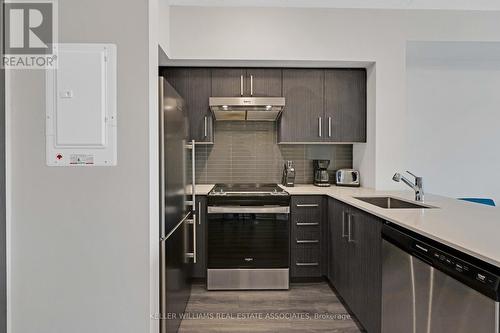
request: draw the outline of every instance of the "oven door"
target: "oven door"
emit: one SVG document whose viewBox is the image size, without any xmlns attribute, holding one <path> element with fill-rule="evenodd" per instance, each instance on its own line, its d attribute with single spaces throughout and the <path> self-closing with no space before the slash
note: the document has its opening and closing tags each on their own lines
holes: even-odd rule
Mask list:
<svg viewBox="0 0 500 333">
<path fill-rule="evenodd" d="M 208 269 L 240 269 L 257 268 L 261 269 L 272 268 L 289 268 L 289 206 L 208 206 L 207 265 Z"/>
</svg>

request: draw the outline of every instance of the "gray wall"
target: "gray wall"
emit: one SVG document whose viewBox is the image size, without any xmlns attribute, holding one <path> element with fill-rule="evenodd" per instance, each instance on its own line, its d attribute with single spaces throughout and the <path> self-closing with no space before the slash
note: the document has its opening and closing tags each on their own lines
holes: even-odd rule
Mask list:
<svg viewBox="0 0 500 333">
<path fill-rule="evenodd" d="M 312 159 L 327 159 L 331 160 L 329 169 L 333 170 L 352 167 L 352 145 L 277 145 L 276 123 L 272 122 L 215 122 L 215 136 L 214 145 L 196 145 L 196 173 L 197 183 L 252 183 L 256 182 L 263 183 L 280 183 L 284 160 L 293 160 L 296 168 L 296 183 L 312 183 L 313 177 Z"/>
<path fill-rule="evenodd" d="M 149 194 L 148 111 L 149 95 L 148 4 L 146 0 L 127 1 L 115 0 L 59 0 L 59 42 L 86 43 L 117 43 L 118 63 L 117 111 L 118 119 L 118 163 L 117 167 L 49 168 L 45 163 L 45 92 L 43 71 L 12 71 L 11 94 L 11 153 L 12 204 L 11 241 L 11 324 L 13 333 L 31 332 L 44 333 L 106 333 L 115 332 L 128 333 L 149 332 L 150 314 Z"/>
</svg>

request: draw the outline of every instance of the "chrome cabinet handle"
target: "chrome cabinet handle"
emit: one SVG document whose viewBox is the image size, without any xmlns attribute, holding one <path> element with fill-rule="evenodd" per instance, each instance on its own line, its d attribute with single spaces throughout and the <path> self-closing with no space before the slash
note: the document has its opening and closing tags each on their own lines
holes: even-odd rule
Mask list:
<svg viewBox="0 0 500 333">
<path fill-rule="evenodd" d="M 328 118 L 328 136 L 331 137 L 332 135 L 331 119 L 333 118 L 329 117 Z"/>
<path fill-rule="evenodd" d="M 296 204 L 296 207 L 319 207 L 319 205 L 317 204 Z"/>
<path fill-rule="evenodd" d="M 318 117 L 318 133 L 319 137 L 322 137 L 322 117 Z"/>
<path fill-rule="evenodd" d="M 208 133 L 207 124 L 207 116 L 204 116 L 204 137 L 207 137 Z"/>
<path fill-rule="evenodd" d="M 253 96 L 253 75 L 250 75 L 250 95 Z"/>
<path fill-rule="evenodd" d="M 345 234 L 345 219 L 346 213 L 344 210 L 342 213 L 342 238 L 346 238 L 348 235 Z"/>
<path fill-rule="evenodd" d="M 319 243 L 319 240 L 296 240 L 296 243 L 299 244 L 314 244 Z"/>
<path fill-rule="evenodd" d="M 352 233 L 352 224 L 353 214 L 348 214 L 348 242 L 354 242 L 353 236 Z"/>
<path fill-rule="evenodd" d="M 308 263 L 296 262 L 296 266 L 317 266 L 320 264 L 317 262 L 310 262 Z"/>
<path fill-rule="evenodd" d="M 243 90 L 244 88 L 244 78 L 242 74 L 240 77 L 240 95 L 243 96 L 244 94 Z"/>
<path fill-rule="evenodd" d="M 296 225 L 299 226 L 317 226 L 320 224 L 316 222 L 312 223 L 298 222 L 297 222 L 296 221 Z"/>
</svg>

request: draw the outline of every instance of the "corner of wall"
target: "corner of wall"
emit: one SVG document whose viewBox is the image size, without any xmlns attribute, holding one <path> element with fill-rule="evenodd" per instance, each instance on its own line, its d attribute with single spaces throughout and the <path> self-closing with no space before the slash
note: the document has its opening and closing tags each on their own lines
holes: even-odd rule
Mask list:
<svg viewBox="0 0 500 333">
<path fill-rule="evenodd" d="M 162 2 L 168 2 L 165 0 L 149 0 L 148 12 L 149 56 L 149 103 L 148 107 L 149 119 L 149 269 L 149 293 L 149 302 L 150 314 L 149 333 L 159 333 L 159 323 L 156 319 L 159 309 L 159 295 L 160 291 L 159 270 L 159 238 L 160 238 L 158 225 L 159 217 L 159 202 L 158 198 L 159 188 L 159 182 L 158 130 L 158 76 L 159 58 L 161 55 L 161 33 L 160 29 L 162 21 L 159 16 L 162 12 L 160 9 Z"/>
<path fill-rule="evenodd" d="M 361 184 L 363 187 L 376 188 L 376 63 L 374 63 L 367 68 L 367 121 L 366 125 L 367 135 L 367 142 L 363 144 L 353 144 L 353 167 L 360 171 L 361 179 Z"/>
<path fill-rule="evenodd" d="M 158 20 L 158 42 L 159 46 L 163 53 L 167 58 L 171 53 L 171 45 L 170 31 L 171 33 L 170 24 L 171 20 L 170 19 L 170 5 L 168 0 L 155 0 L 158 4 L 158 9 L 156 13 Z M 162 58 L 160 58 L 160 65 L 162 62 Z"/>
</svg>

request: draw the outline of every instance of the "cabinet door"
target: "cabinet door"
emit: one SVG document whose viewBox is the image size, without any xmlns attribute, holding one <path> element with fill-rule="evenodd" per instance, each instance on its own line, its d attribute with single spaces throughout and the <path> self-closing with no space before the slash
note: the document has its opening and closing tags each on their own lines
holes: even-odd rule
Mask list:
<svg viewBox="0 0 500 333">
<path fill-rule="evenodd" d="M 204 68 L 169 68 L 162 72 L 168 82 L 169 82 L 184 100 L 186 104 L 187 113 L 189 124 L 189 139 L 199 142 L 213 143 L 213 120 L 211 112 L 209 108 L 209 98 L 211 94 L 211 78 L 210 69 Z"/>
<path fill-rule="evenodd" d="M 245 76 L 246 72 L 245 69 L 237 68 L 213 68 L 211 72 L 212 80 L 212 97 L 240 97 L 245 90 Z"/>
<path fill-rule="evenodd" d="M 335 228 L 335 224 L 334 226 L 336 220 L 335 215 L 335 200 L 329 197 L 328 202 L 328 207 L 327 211 L 328 211 L 327 217 L 328 223 L 328 261 L 327 268 L 328 266 L 327 276 L 328 280 L 335 286 L 336 285 L 335 266 L 335 255 L 336 251 L 335 247 L 336 245 Z"/>
<path fill-rule="evenodd" d="M 193 266 L 192 278 L 206 278 L 206 224 L 207 220 L 206 209 L 206 200 L 207 200 L 205 196 L 197 196 L 196 199 L 196 250 L 197 258 L 196 262 Z"/>
<path fill-rule="evenodd" d="M 330 260 L 331 273 L 330 271 L 331 282 L 347 303 L 350 300 L 352 291 L 350 287 L 349 271 L 350 269 L 349 264 L 350 260 L 349 255 L 349 250 L 347 242 L 346 217 L 349 212 L 348 206 L 336 200 L 331 199 L 329 207 L 330 230 L 331 236 L 330 241 L 331 245 L 330 250 Z"/>
<path fill-rule="evenodd" d="M 322 142 L 325 134 L 323 129 L 324 123 L 323 93 L 324 87 L 324 71 L 317 69 L 283 69 L 283 95 L 285 98 L 285 107 L 279 121 L 278 128 L 278 143 L 296 142 Z"/>
<path fill-rule="evenodd" d="M 362 69 L 326 69 L 325 74 L 325 140 L 333 142 L 366 142 L 366 70 Z"/>
<path fill-rule="evenodd" d="M 277 97 L 282 96 L 282 73 L 281 69 L 265 68 L 248 68 L 246 71 L 245 96 L 264 97 Z"/>
<path fill-rule="evenodd" d="M 349 268 L 352 296 L 348 303 L 350 308 L 367 331 L 376 333 L 381 331 L 381 292 L 382 288 L 381 277 L 381 247 L 382 243 L 381 232 L 382 222 L 378 218 L 356 209 L 352 209 L 350 217 L 349 227 L 350 239 L 349 243 L 350 269 Z"/>
</svg>

